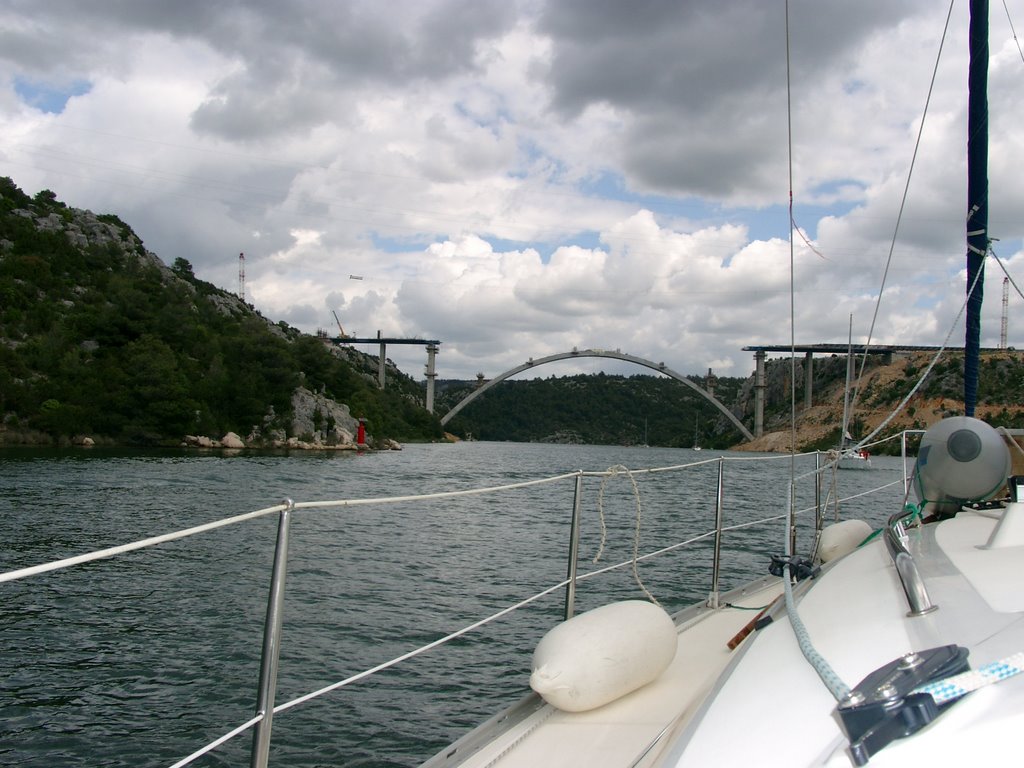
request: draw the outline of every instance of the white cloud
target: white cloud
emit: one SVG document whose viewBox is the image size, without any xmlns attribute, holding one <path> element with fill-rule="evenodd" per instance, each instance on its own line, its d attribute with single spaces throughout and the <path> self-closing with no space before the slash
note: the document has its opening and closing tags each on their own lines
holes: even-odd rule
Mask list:
<svg viewBox="0 0 1024 768">
<path fill-rule="evenodd" d="M 757 0 L 658 5 L 638 14 L 632 6 L 581 2 L 412 0 L 387 4 L 318 2 L 125 6 L 14 0 L 0 16 L 0 170 L 31 194 L 45 186 L 72 205 L 120 215 L 167 262 L 186 257 L 201 278 L 235 291 L 239 252 L 245 252 L 247 295 L 266 316 L 312 330 L 335 327 L 334 310 L 348 332 L 440 338 L 438 369 L 442 377 L 492 376 L 527 359 L 579 347 L 620 348 L 687 373 L 747 374 L 753 365 L 742 345 L 788 342 L 790 270 L 785 59 L 782 12 Z M 900 204 L 945 11 L 923 0 L 822 0 L 793 15 L 793 164 L 796 219 L 817 253 L 798 240 L 794 249 L 797 342 L 844 341 L 851 312 L 857 336 L 866 335 Z M 957 10 L 938 77 L 875 337 L 921 345 L 942 341 L 963 294 L 964 11 Z M 1011 268 L 1021 265 L 1023 189 L 1015 161 L 1024 149 L 1021 61 L 1007 24 L 993 15 L 991 227 Z M 58 114 L 44 114 L 18 97 L 16 80 L 90 85 Z M 1001 273 L 990 266 L 983 344 L 998 341 Z M 422 374 L 423 350 L 389 348 L 389 355 L 414 376 Z"/>
</svg>

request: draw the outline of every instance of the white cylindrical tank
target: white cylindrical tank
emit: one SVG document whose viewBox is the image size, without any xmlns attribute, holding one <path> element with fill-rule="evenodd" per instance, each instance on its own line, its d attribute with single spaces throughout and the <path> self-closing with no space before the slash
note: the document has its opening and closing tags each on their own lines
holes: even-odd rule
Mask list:
<svg viewBox="0 0 1024 768">
<path fill-rule="evenodd" d="M 1011 467 L 1009 452 L 1001 435 L 989 425 L 975 418 L 962 416 L 947 418 L 929 428 L 922 438 L 915 471 L 915 489 L 919 501 L 926 502 L 925 512 L 940 513 L 956 512 L 962 505 L 991 498 L 1003 488 Z"/>
</svg>

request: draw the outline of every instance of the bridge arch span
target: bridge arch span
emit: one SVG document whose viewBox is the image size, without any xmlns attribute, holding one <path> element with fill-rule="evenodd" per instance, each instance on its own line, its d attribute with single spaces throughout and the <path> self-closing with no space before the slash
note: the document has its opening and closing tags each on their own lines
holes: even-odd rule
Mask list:
<svg viewBox="0 0 1024 768">
<path fill-rule="evenodd" d="M 735 426 L 747 440 L 753 440 L 754 436 L 728 408 L 707 391 L 685 376 L 660 363 L 618 351 L 610 351 L 599 349 L 585 349 L 551 355 L 536 360 L 532 359 L 493 378 L 458 403 L 441 418 L 441 425 L 445 425 L 464 408 L 495 385 L 525 370 L 561 360 L 585 357 L 607 358 L 621 360 L 645 367 L 675 379 L 689 387 L 711 403 Z"/>
</svg>

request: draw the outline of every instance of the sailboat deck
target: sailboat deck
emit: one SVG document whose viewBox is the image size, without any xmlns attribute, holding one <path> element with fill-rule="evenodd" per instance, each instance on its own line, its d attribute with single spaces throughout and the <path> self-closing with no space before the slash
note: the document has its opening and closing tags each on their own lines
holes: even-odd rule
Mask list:
<svg viewBox="0 0 1024 768">
<path fill-rule="evenodd" d="M 667 670 L 654 682 L 609 704 L 587 712 L 575 713 L 561 711 L 542 703 L 517 722 L 503 717 L 481 727 L 423 766 L 485 766 L 499 768 L 533 767 L 539 765 L 645 765 L 644 756 L 658 753 L 650 748 L 671 728 L 693 716 L 734 654 L 726 645 L 757 616 L 759 610 L 773 602 L 783 592 L 780 579 L 763 579 L 729 596 L 726 607 L 682 612 L 676 656 Z M 485 745 L 474 751 L 478 742 Z"/>
</svg>

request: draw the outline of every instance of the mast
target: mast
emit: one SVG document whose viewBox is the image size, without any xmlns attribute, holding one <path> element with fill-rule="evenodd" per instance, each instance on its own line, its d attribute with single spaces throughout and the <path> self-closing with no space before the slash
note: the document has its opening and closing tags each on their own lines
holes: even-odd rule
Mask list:
<svg viewBox="0 0 1024 768">
<path fill-rule="evenodd" d="M 965 415 L 973 417 L 976 403 L 980 350 L 980 318 L 983 295 L 984 263 L 988 248 L 988 184 L 987 169 L 988 149 L 987 80 L 989 49 L 988 40 L 989 13 L 987 0 L 971 0 L 968 133 L 967 284 L 966 331 L 964 365 L 964 397 Z"/>
</svg>

